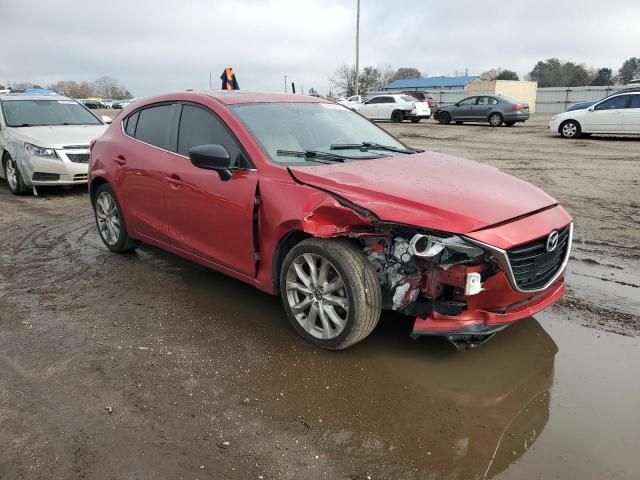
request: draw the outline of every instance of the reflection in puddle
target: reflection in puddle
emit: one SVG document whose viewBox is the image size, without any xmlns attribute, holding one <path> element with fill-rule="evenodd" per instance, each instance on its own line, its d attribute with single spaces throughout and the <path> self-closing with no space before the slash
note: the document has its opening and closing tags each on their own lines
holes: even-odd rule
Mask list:
<svg viewBox="0 0 640 480">
<path fill-rule="evenodd" d="M 640 462 L 635 451 L 640 441 L 640 387 L 637 374 L 627 378 L 628 369 L 640 365 L 640 345 L 638 340 L 589 329 L 546 312 L 537 316 L 540 321 L 530 318 L 509 327 L 480 348 L 461 353 L 441 338 L 410 339 L 411 321 L 401 316 L 386 313 L 369 339 L 345 351 L 329 352 L 313 348 L 298 337 L 288 325 L 278 298 L 261 293 L 246 284 L 164 255 L 159 255 L 181 271 L 171 276 L 187 285 L 191 295 L 186 300 L 194 316 L 219 319 L 203 328 L 223 328 L 231 333 L 227 340 L 247 345 L 263 365 L 260 373 L 255 371 L 251 395 L 259 399 L 265 416 L 286 424 L 293 421 L 310 436 L 314 436 L 329 458 L 339 456 L 351 462 L 355 472 L 375 471 L 383 473 L 382 478 L 405 478 L 409 470 L 417 477 L 475 479 L 486 478 L 640 478 Z"/>
</svg>

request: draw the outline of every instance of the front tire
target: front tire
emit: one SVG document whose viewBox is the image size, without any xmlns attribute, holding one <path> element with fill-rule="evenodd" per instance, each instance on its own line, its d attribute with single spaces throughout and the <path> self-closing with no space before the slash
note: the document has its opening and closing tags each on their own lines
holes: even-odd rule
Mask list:
<svg viewBox="0 0 640 480">
<path fill-rule="evenodd" d="M 440 112 L 437 119 L 440 124 L 449 124 L 451 121 L 451 115 L 447 112 Z"/>
<path fill-rule="evenodd" d="M 579 138 L 581 135 L 581 126 L 577 121 L 573 120 L 567 120 L 560 125 L 559 132 L 563 138 L 569 138 L 567 139 L 575 138 Z"/>
<path fill-rule="evenodd" d="M 503 116 L 499 113 L 494 113 L 489 116 L 488 120 L 491 127 L 499 127 L 502 125 L 503 121 Z"/>
<path fill-rule="evenodd" d="M 140 243 L 128 235 L 121 207 L 112 188 L 106 183 L 98 188 L 93 204 L 96 223 L 101 238 L 106 247 L 112 251 L 118 253 L 122 253 L 134 250 Z"/>
<path fill-rule="evenodd" d="M 28 190 L 28 188 L 25 184 L 16 163 L 8 153 L 4 155 L 3 164 L 4 174 L 10 192 L 15 195 L 18 196 L 25 194 Z"/>
<path fill-rule="evenodd" d="M 338 240 L 311 238 L 299 243 L 291 249 L 284 260 L 280 274 L 280 287 L 282 300 L 289 319 L 295 330 L 309 342 L 322 348 L 334 350 L 346 348 L 366 338 L 376 326 L 381 312 L 381 290 L 375 270 L 357 247 L 345 240 Z"/>
</svg>

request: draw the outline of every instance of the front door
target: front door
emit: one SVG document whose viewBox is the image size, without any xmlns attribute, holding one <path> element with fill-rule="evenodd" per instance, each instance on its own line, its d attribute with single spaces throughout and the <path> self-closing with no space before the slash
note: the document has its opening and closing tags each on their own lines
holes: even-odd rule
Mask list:
<svg viewBox="0 0 640 480">
<path fill-rule="evenodd" d="M 248 162 L 237 141 L 223 122 L 209 109 L 191 104 L 183 104 L 177 131 L 177 153 L 171 155 L 171 169 L 165 180 L 165 196 L 168 225 L 169 243 L 180 249 L 249 276 L 255 276 L 253 217 L 258 179 L 258 173 Z M 230 179 L 223 181 L 217 172 L 196 167 L 189 161 L 188 152 L 191 147 L 207 144 L 220 144 L 226 148 L 234 162 L 233 173 Z"/>
<path fill-rule="evenodd" d="M 474 112 L 475 105 L 478 97 L 468 97 L 458 103 L 455 109 L 452 109 L 452 119 L 456 121 L 470 121 L 476 119 Z"/>
<path fill-rule="evenodd" d="M 592 110 L 588 109 L 585 113 L 583 124 L 583 131 L 588 133 L 593 132 L 623 132 L 623 114 L 627 105 L 630 100 L 631 95 L 620 95 L 605 100 L 595 105 Z"/>
</svg>

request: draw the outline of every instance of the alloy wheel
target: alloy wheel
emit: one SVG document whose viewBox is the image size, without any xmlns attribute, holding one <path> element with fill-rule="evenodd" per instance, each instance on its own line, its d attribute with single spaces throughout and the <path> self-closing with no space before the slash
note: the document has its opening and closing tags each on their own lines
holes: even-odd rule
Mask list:
<svg viewBox="0 0 640 480">
<path fill-rule="evenodd" d="M 99 232 L 104 241 L 110 245 L 115 245 L 119 240 L 121 228 L 120 227 L 120 216 L 118 208 L 113 197 L 107 192 L 103 191 L 98 196 L 96 200 L 96 214 Z"/>
<path fill-rule="evenodd" d="M 564 136 L 569 138 L 574 137 L 577 133 L 577 125 L 574 123 L 569 122 L 571 123 L 566 123 L 562 128 L 562 132 Z"/>
<path fill-rule="evenodd" d="M 11 159 L 7 159 L 5 168 L 6 178 L 11 190 L 16 190 L 18 183 L 17 172 L 13 162 Z"/>
<path fill-rule="evenodd" d="M 317 254 L 306 253 L 299 256 L 291 263 L 286 276 L 286 297 L 290 308 L 295 318 L 304 330 L 315 338 L 326 340 L 334 338 L 341 334 L 347 325 L 349 310 L 349 301 L 345 285 L 341 275 L 329 260 Z"/>
</svg>

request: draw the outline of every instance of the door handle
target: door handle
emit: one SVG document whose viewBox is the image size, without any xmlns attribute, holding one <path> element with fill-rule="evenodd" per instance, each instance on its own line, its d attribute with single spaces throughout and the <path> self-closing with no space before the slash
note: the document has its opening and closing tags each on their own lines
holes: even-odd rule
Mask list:
<svg viewBox="0 0 640 480">
<path fill-rule="evenodd" d="M 121 166 L 126 164 L 126 158 L 124 155 L 120 154 L 117 155 L 113 157 L 113 159 L 118 165 L 122 165 Z"/>
<path fill-rule="evenodd" d="M 181 187 L 183 184 L 181 179 L 179 175 L 175 174 L 173 174 L 168 177 L 165 177 L 167 181 L 172 187 L 177 189 Z"/>
</svg>

